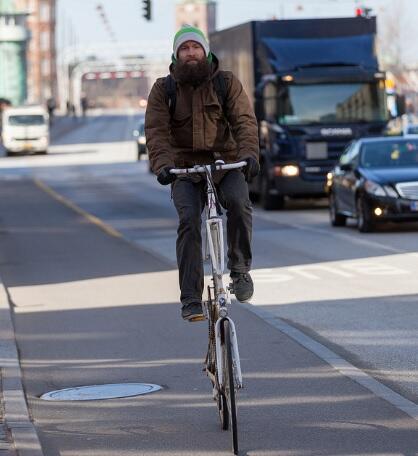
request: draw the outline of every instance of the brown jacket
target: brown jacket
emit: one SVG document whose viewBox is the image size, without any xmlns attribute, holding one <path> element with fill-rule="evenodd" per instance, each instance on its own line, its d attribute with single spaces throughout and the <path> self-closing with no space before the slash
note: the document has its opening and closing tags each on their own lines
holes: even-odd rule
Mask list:
<svg viewBox="0 0 418 456">
<path fill-rule="evenodd" d="M 227 87 L 226 110 L 228 121 L 224 116 L 222 107 L 219 102 L 213 83 L 209 80 L 197 87 L 177 84 L 176 109 L 171 120 L 164 85 L 165 78 L 156 79 L 149 96 L 145 119 L 145 131 L 150 163 L 152 171 L 157 175 L 165 166 L 184 167 L 199 164 L 213 163 L 213 152 L 220 154 L 220 158 L 227 162 L 235 162 L 251 156 L 258 160 L 259 152 L 258 131 L 256 119 L 248 98 L 239 80 L 230 71 L 223 71 Z M 218 70 L 217 59 L 214 58 L 212 79 Z"/>
</svg>

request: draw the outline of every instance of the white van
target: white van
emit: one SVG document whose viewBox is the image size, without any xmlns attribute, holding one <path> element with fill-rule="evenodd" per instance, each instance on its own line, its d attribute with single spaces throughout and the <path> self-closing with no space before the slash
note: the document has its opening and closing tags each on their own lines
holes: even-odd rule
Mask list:
<svg viewBox="0 0 418 456">
<path fill-rule="evenodd" d="M 41 106 L 23 106 L 21 107 L 11 107 L 4 110 L 2 117 L 2 142 L 7 155 L 18 153 L 38 153 L 47 154 L 49 143 L 49 121 L 47 111 Z"/>
</svg>

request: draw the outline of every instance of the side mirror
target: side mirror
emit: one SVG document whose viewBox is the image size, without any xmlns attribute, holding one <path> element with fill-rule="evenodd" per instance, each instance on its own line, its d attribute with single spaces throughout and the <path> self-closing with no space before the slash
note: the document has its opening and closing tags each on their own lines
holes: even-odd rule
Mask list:
<svg viewBox="0 0 418 456">
<path fill-rule="evenodd" d="M 347 164 L 342 164 L 340 165 L 340 169 L 343 171 L 352 171 L 353 169 L 353 165 L 350 163 L 345 163 Z"/>
<path fill-rule="evenodd" d="M 255 104 L 254 109 L 256 117 L 259 121 L 265 119 L 264 101 L 263 100 L 261 97 L 257 97 L 256 99 L 255 97 Z"/>
<path fill-rule="evenodd" d="M 404 115 L 406 112 L 406 107 L 405 96 L 403 95 L 396 95 L 396 103 L 397 115 L 400 116 Z"/>
</svg>

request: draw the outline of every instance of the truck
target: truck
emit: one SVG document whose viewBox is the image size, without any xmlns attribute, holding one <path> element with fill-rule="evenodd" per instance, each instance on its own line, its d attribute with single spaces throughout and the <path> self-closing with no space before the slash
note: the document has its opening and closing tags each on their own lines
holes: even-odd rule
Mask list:
<svg viewBox="0 0 418 456">
<path fill-rule="evenodd" d="M 210 34 L 210 48 L 219 59 L 221 70 L 231 70 L 240 80 L 253 105 L 259 127 L 260 149 L 260 173 L 250 185 L 250 194 L 265 210 L 279 209 L 283 207 L 287 198 L 308 198 L 324 196 L 326 178 L 347 145 L 355 138 L 382 135 L 389 120 L 389 116 L 386 102 L 385 73 L 380 70 L 375 50 L 376 34 L 376 17 L 337 18 L 252 21 Z"/>
<path fill-rule="evenodd" d="M 49 143 L 49 120 L 47 111 L 43 106 L 31 105 L 16 107 L 7 107 L 2 114 L 2 128 L 1 135 L 3 146 L 8 156 L 15 154 L 30 153 L 47 154 Z"/>
</svg>

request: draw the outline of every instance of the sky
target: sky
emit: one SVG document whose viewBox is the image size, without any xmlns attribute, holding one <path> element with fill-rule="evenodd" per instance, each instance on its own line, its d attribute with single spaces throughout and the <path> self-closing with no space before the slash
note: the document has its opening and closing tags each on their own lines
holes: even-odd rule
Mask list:
<svg viewBox="0 0 418 456">
<path fill-rule="evenodd" d="M 72 44 L 81 49 L 98 42 L 103 47 L 109 47 L 112 42 L 110 34 L 100 17 L 96 8 L 98 4 L 102 4 L 110 27 L 118 43 L 132 42 L 138 43 L 138 49 L 147 45 L 148 40 L 163 40 L 170 42 L 175 32 L 175 10 L 176 0 L 152 0 L 152 21 L 148 22 L 142 16 L 142 0 L 58 0 L 58 25 L 59 29 L 58 48 Z M 406 63 L 418 66 L 418 29 L 416 25 L 418 18 L 418 0 L 217 0 L 217 28 L 221 29 L 252 20 L 263 20 L 273 18 L 287 18 L 354 16 L 355 7 L 364 4 L 372 8 L 378 17 L 379 32 L 382 33 L 389 22 L 398 17 L 402 25 L 402 54 Z"/>
</svg>

